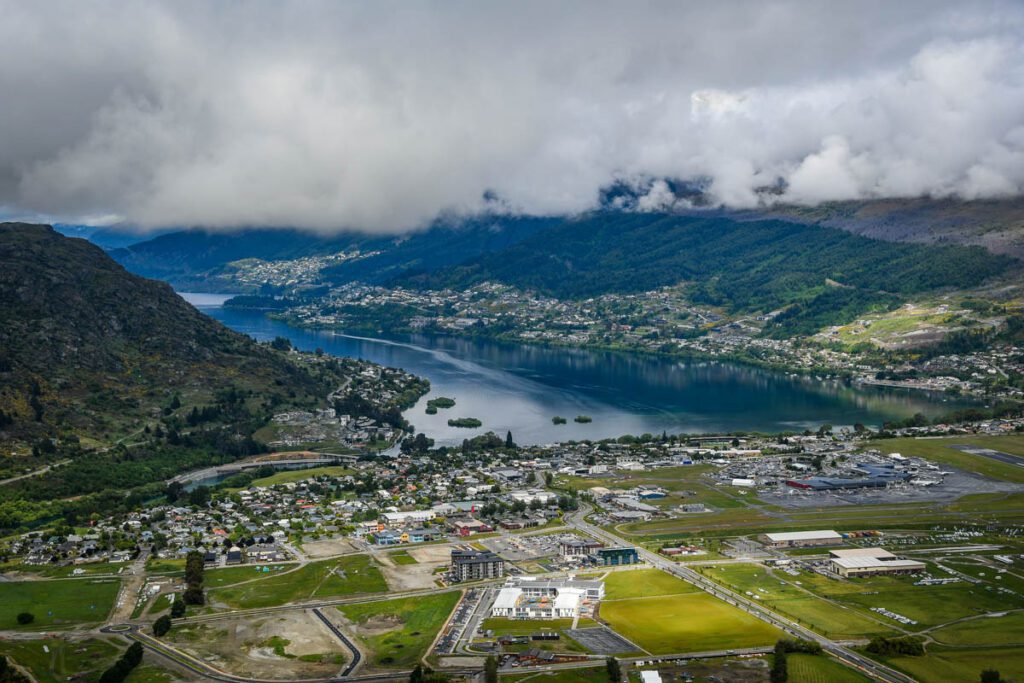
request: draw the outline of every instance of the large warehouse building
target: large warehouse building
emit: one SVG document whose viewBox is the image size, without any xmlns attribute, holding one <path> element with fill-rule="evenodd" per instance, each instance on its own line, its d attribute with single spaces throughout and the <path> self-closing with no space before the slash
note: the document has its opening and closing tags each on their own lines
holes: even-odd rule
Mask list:
<svg viewBox="0 0 1024 683">
<path fill-rule="evenodd" d="M 876 548 L 862 548 L 840 549 L 830 551 L 830 566 L 833 571 L 843 577 L 857 577 L 883 575 L 891 575 L 914 574 L 925 570 L 926 566 L 923 562 L 899 558 L 887 550 L 875 547 Z"/>
<path fill-rule="evenodd" d="M 842 536 L 834 530 L 820 530 L 816 531 L 785 532 L 764 534 L 762 539 L 767 547 L 774 548 L 809 547 L 836 545 L 842 544 L 843 540 Z"/>
</svg>

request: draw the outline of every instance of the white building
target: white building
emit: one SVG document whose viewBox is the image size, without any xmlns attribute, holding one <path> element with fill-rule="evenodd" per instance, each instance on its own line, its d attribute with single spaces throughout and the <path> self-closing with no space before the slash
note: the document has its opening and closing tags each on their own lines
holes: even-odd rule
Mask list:
<svg viewBox="0 0 1024 683">
<path fill-rule="evenodd" d="M 598 601 L 604 596 L 603 582 L 590 580 L 560 579 L 543 580 L 532 577 L 512 577 L 499 592 L 491 608 L 491 616 L 496 617 L 514 619 L 542 619 L 574 618 L 580 615 L 582 607 L 586 604 Z"/>
</svg>

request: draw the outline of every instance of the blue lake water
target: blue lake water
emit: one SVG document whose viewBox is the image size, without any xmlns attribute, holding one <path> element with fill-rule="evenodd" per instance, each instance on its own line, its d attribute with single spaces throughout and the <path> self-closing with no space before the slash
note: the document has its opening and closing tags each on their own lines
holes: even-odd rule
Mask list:
<svg viewBox="0 0 1024 683">
<path fill-rule="evenodd" d="M 770 432 L 814 428 L 826 423 L 839 427 L 862 423 L 871 427 L 920 412 L 934 416 L 964 406 L 941 395 L 898 389 L 847 386 L 840 382 L 793 376 L 729 363 L 686 361 L 636 355 L 415 335 L 389 338 L 299 329 L 254 312 L 223 308 L 224 295 L 182 293 L 195 307 L 232 328 L 262 341 L 283 335 L 302 351 L 320 348 L 330 354 L 361 358 L 392 367 L 398 367 L 431 380 L 432 392 L 406 413 L 407 419 L 440 444 L 459 444 L 463 438 L 491 430 L 503 436 L 508 429 L 521 445 L 646 433 L 689 433 L 752 430 Z M 456 406 L 432 416 L 423 413 L 427 397 L 446 396 L 456 399 Z M 449 428 L 447 420 L 454 417 L 476 417 L 484 422 L 480 429 Z M 590 424 L 575 424 L 572 419 L 580 413 L 594 418 Z M 550 418 L 558 414 L 569 419 L 566 425 L 554 426 Z"/>
</svg>

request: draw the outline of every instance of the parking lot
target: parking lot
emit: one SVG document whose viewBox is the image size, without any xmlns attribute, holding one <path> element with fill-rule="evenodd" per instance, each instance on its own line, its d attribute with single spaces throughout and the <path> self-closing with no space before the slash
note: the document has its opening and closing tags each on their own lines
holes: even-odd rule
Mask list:
<svg viewBox="0 0 1024 683">
<path fill-rule="evenodd" d="M 545 534 L 532 536 L 526 535 L 494 537 L 482 540 L 481 544 L 488 549 L 498 554 L 508 561 L 517 562 L 534 560 L 556 556 L 559 551 L 559 543 L 563 540 L 583 540 L 573 534 Z"/>
<path fill-rule="evenodd" d="M 638 647 L 605 626 L 592 628 L 567 630 L 567 634 L 586 648 L 595 654 L 609 655 L 630 652 L 641 651 Z"/>
</svg>

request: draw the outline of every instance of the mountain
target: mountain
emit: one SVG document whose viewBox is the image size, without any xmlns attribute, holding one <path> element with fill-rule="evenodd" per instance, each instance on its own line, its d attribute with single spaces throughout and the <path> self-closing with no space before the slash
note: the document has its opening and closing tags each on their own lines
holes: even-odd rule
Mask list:
<svg viewBox="0 0 1024 683">
<path fill-rule="evenodd" d="M 966 202 L 954 199 L 913 198 L 909 199 L 883 199 L 825 203 L 814 207 L 779 206 L 757 214 L 763 217 L 818 224 L 841 229 L 858 235 L 889 241 L 930 244 L 948 244 L 983 247 L 994 253 L 1024 259 L 1024 199 L 1018 198 Z"/>
<path fill-rule="evenodd" d="M 55 224 L 54 229 L 58 232 L 68 237 L 77 237 L 86 239 L 106 250 L 121 248 L 144 241 L 153 239 L 163 233 L 159 231 L 145 234 L 141 234 L 135 231 L 110 227 L 102 227 L 83 225 Z"/>
<path fill-rule="evenodd" d="M 178 296 L 169 285 L 131 275 L 98 247 L 82 239 L 64 237 L 49 226 L 0 223 L 0 408 L 3 412 L 0 441 L 7 442 L 70 434 L 104 442 L 130 433 L 176 397 L 184 403 L 212 402 L 218 392 L 232 390 L 268 403 L 309 400 L 324 396 L 320 380 L 284 356 L 206 317 Z"/>
<path fill-rule="evenodd" d="M 485 254 L 460 265 L 403 279 L 404 283 L 428 288 L 463 287 L 492 280 L 564 298 L 583 298 L 608 293 L 640 292 L 683 282 L 692 282 L 691 297 L 698 302 L 722 306 L 734 311 L 767 312 L 791 306 L 779 319 L 787 323 L 786 333 L 816 329 L 834 318 L 850 318 L 873 306 L 891 306 L 903 297 L 924 292 L 974 287 L 1019 265 L 1009 256 L 992 254 L 980 247 L 903 244 L 866 238 L 838 229 L 781 220 L 738 220 L 719 212 L 684 215 L 599 212 L 567 221 L 502 251 Z"/>
<path fill-rule="evenodd" d="M 180 289 L 203 291 L 241 291 L 245 289 L 232 279 L 230 264 L 246 259 L 277 261 L 329 255 L 348 250 L 358 250 L 366 256 L 326 268 L 321 274 L 323 281 L 336 284 L 354 281 L 382 282 L 410 271 L 425 271 L 459 263 L 483 253 L 503 249 L 557 223 L 557 219 L 522 217 L 485 217 L 463 221 L 439 221 L 426 230 L 409 234 L 384 236 L 353 232 L 327 236 L 291 229 L 249 229 L 230 232 L 184 231 L 167 234 L 111 252 L 113 258 L 134 273 L 171 282 Z"/>
</svg>

